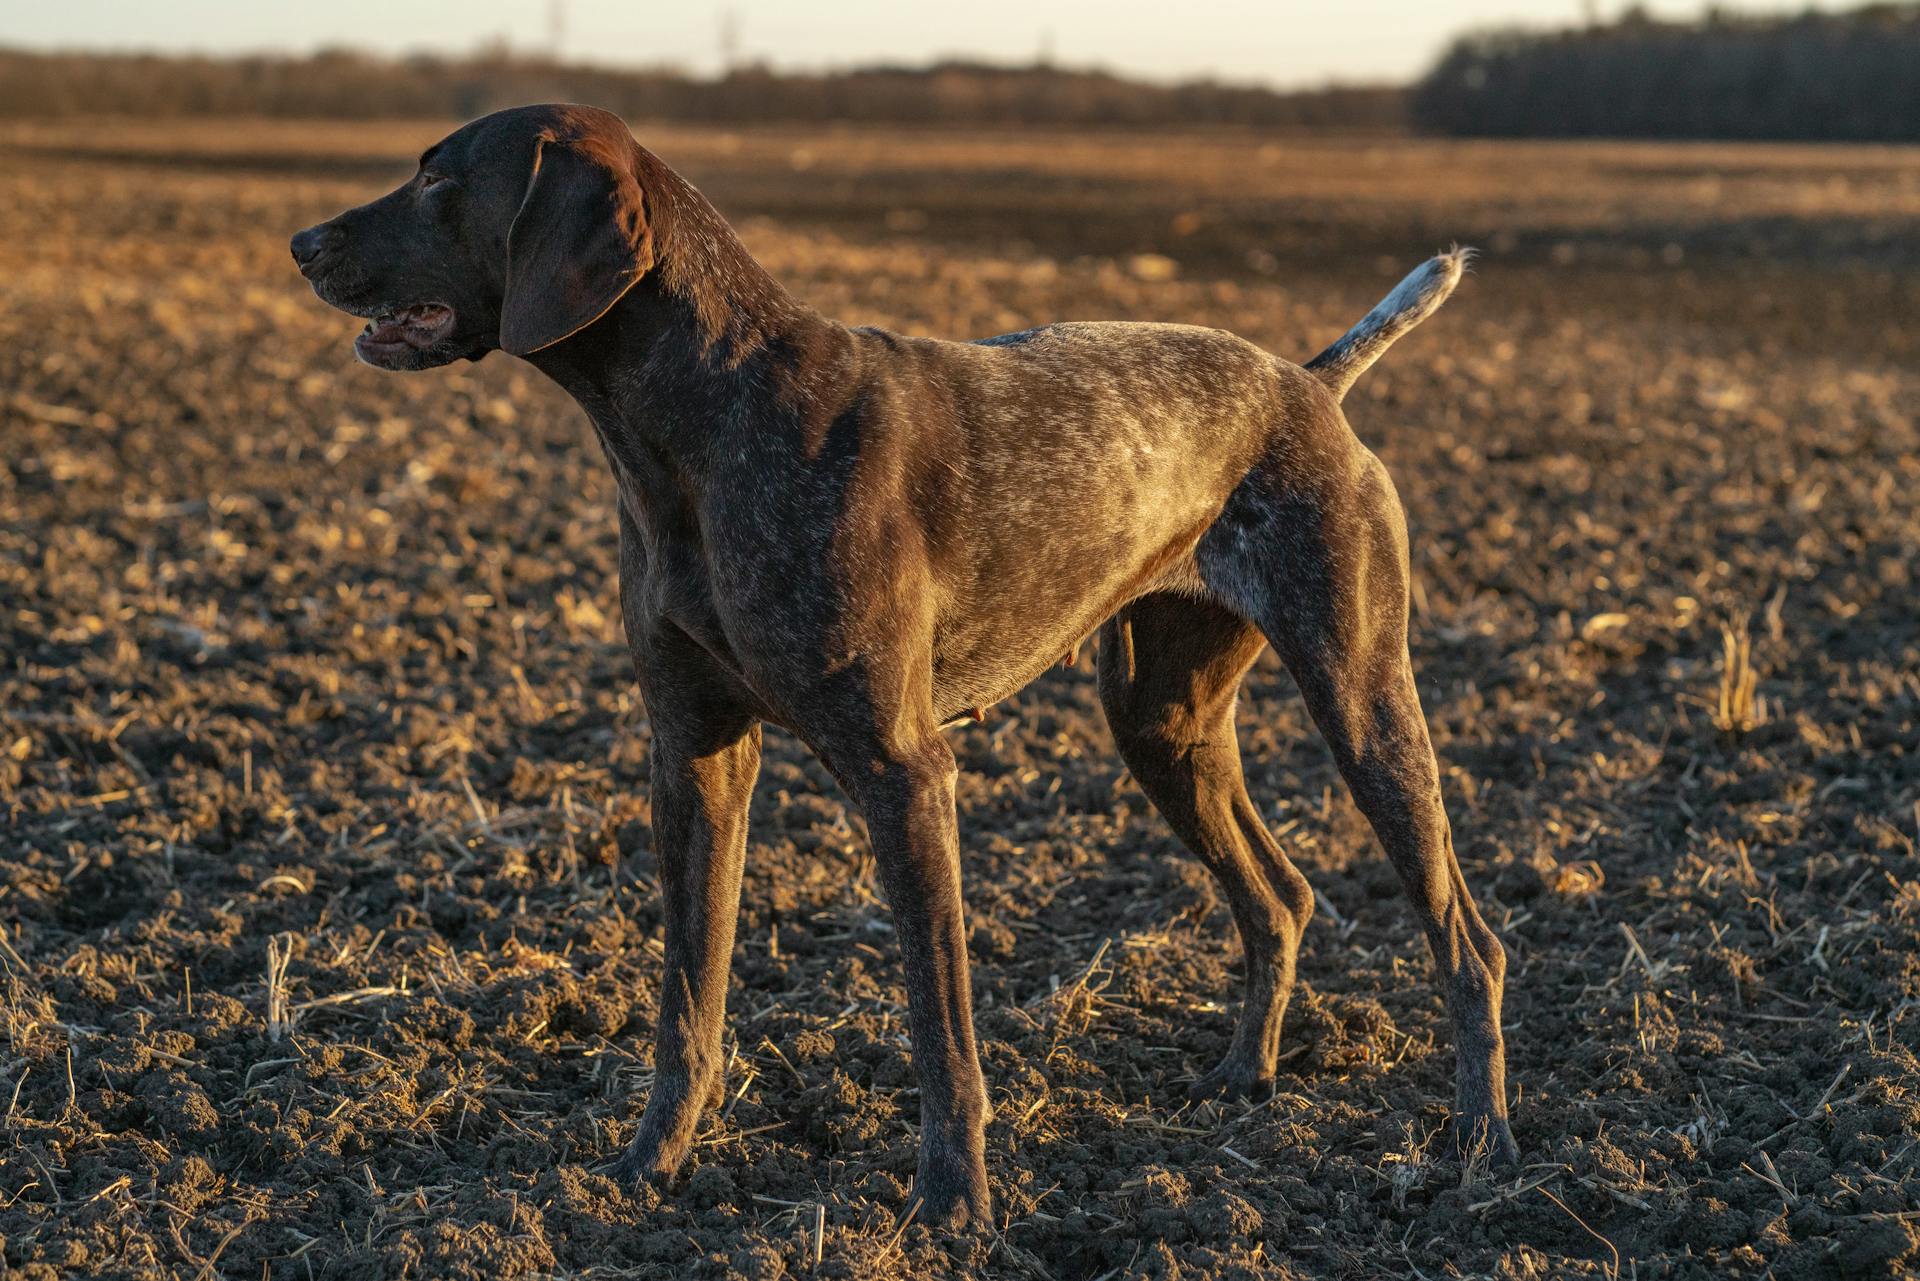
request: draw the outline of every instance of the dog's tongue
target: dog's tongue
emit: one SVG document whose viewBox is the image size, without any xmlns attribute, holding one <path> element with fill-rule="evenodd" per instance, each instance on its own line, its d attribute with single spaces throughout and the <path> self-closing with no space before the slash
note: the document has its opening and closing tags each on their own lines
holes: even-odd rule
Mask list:
<svg viewBox="0 0 1920 1281">
<path fill-rule="evenodd" d="M 390 344 L 403 342 L 416 347 L 424 347 L 436 340 L 440 330 L 449 313 L 449 308 L 435 304 L 423 304 L 371 319 L 367 333 L 369 341 L 379 344 Z"/>
</svg>

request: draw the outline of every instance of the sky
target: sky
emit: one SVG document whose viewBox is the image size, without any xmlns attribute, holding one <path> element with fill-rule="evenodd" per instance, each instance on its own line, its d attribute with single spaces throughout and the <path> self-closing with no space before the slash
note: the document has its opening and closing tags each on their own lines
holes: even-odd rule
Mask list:
<svg viewBox="0 0 1920 1281">
<path fill-rule="evenodd" d="M 466 53 L 484 41 L 504 38 L 514 47 L 613 65 L 677 65 L 700 73 L 718 70 L 730 44 L 739 60 L 764 61 L 783 69 L 819 69 L 887 61 L 915 63 L 951 55 L 1024 62 L 1044 51 L 1067 66 L 1095 65 L 1154 79 L 1207 77 L 1288 87 L 1343 81 L 1395 81 L 1420 75 L 1458 31 L 1490 25 L 1561 25 L 1582 20 L 1590 10 L 1608 18 L 1626 7 L 1626 0 L 1062 0 L 626 0 L 329 0 L 324 4 L 262 0 L 5 0 L 0 5 L 0 46 L 213 52 L 309 52 L 320 47 L 345 46 L 388 52 Z M 1727 7 L 1773 12 L 1854 7 L 1860 0 L 1748 0 Z M 1660 16 L 1693 16 L 1703 0 L 1646 0 L 1646 8 Z"/>
</svg>

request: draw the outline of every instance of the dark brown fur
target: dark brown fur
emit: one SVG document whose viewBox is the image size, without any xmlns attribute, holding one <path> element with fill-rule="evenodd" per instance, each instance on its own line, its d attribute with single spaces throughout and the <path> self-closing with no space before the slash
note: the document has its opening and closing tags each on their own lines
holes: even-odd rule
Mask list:
<svg viewBox="0 0 1920 1281">
<path fill-rule="evenodd" d="M 785 726 L 816 752 L 866 817 L 904 959 L 923 1126 L 918 1187 L 924 1221 L 956 1227 L 990 1220 L 982 1135 L 989 1108 L 973 1037 L 953 791 L 955 764 L 941 725 L 1011 694 L 1101 628 L 1099 688 L 1119 747 L 1145 792 L 1223 886 L 1248 957 L 1243 1010 L 1232 1050 L 1195 1093 L 1268 1090 L 1297 951 L 1314 896 L 1246 796 L 1232 713 L 1242 675 L 1268 642 L 1286 661 L 1355 796 L 1403 879 L 1439 967 L 1454 1025 L 1461 1135 L 1511 1161 L 1499 1014 L 1505 956 L 1462 881 L 1407 654 L 1407 532 L 1390 479 L 1345 423 L 1335 393 L 1417 317 L 1388 309 L 1309 372 L 1221 331 L 1162 325 L 1061 325 L 968 344 L 841 327 L 796 302 L 754 262 L 711 206 L 602 111 L 550 106 L 505 111 L 465 126 L 423 157 L 422 178 L 295 238 L 295 254 L 323 300 L 365 316 L 428 302 L 452 308 L 451 328 L 362 351 L 389 368 L 424 368 L 500 348 L 526 357 L 584 406 L 619 482 L 623 619 L 653 728 L 652 789 L 668 929 L 654 1089 L 623 1171 L 664 1178 L 680 1170 L 721 1073 L 723 1010 L 762 722 Z"/>
</svg>

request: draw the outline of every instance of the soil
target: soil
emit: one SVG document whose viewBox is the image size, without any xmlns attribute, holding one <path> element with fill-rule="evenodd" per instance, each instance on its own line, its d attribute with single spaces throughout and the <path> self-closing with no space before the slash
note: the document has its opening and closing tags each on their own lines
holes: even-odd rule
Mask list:
<svg viewBox="0 0 1920 1281">
<path fill-rule="evenodd" d="M 356 366 L 349 322 L 312 301 L 286 256 L 289 231 L 381 190 L 443 126 L 121 124 L 0 129 L 0 1274 L 36 1278 L 635 1278 L 1898 1277 L 1920 1266 L 1920 552 L 1920 153 L 1890 149 L 1313 142 L 1248 137 L 640 131 L 720 202 L 772 270 L 831 315 L 960 337 L 1073 316 L 1214 323 L 1301 359 L 1342 330 L 1422 254 L 1456 236 L 1491 250 L 1454 301 L 1359 384 L 1349 415 L 1394 472 L 1414 526 L 1416 655 L 1468 880 L 1511 951 L 1507 1018 L 1519 1175 L 1460 1167 L 1441 1141 L 1453 1075 L 1446 1020 L 1412 916 L 1277 664 L 1250 676 L 1239 723 L 1253 796 L 1319 891 L 1272 1101 L 1190 1107 L 1184 1088 L 1226 1050 L 1239 953 L 1223 901 L 1121 768 L 1082 667 L 1057 671 L 954 735 L 980 1036 L 995 1113 L 987 1138 L 998 1230 L 950 1241 L 909 1222 L 916 1114 L 897 955 L 859 818 L 796 742 L 768 734 L 736 954 L 726 1086 L 682 1183 L 664 1194 L 608 1179 L 648 1091 L 662 931 L 646 782 L 648 731 L 616 624 L 612 489 L 579 411 L 510 358 L 408 378 Z"/>
</svg>

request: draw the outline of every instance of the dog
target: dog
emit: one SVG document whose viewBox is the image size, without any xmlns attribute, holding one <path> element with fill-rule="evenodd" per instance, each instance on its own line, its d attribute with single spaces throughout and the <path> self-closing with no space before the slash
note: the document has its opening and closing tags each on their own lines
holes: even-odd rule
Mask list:
<svg viewBox="0 0 1920 1281">
<path fill-rule="evenodd" d="M 1245 951 L 1243 1002 L 1229 1052 L 1192 1093 L 1249 1097 L 1272 1089 L 1280 1031 L 1314 894 L 1248 799 L 1235 740 L 1234 709 L 1241 678 L 1267 644 L 1283 658 L 1356 801 L 1404 882 L 1443 982 L 1456 1052 L 1456 1141 L 1513 1164 L 1500 1016 L 1506 953 L 1474 904 L 1457 861 L 1408 652 L 1408 539 L 1389 474 L 1344 420 L 1341 396 L 1389 345 L 1440 306 L 1462 276 L 1470 250 L 1429 259 L 1336 343 L 1302 368 L 1223 331 L 1171 324 L 1066 323 L 965 343 L 839 325 L 796 301 L 753 259 L 714 207 L 602 109 L 543 104 L 474 120 L 426 151 L 404 186 L 292 237 L 291 252 L 321 301 L 368 321 L 354 343 L 359 359 L 384 370 L 421 370 L 502 350 L 531 362 L 583 406 L 617 480 L 622 618 L 653 735 L 649 774 L 666 925 L 655 1083 L 619 1174 L 662 1181 L 679 1172 L 723 1072 L 722 1023 L 762 724 L 784 727 L 813 750 L 865 817 L 902 953 L 922 1126 L 915 1193 L 924 1223 L 953 1230 L 991 1226 L 983 1136 L 990 1109 L 973 1033 L 954 794 L 957 765 L 941 729 L 1013 694 L 1098 631 L 1098 690 L 1121 756 L 1158 811 L 1222 886 Z"/>
</svg>

